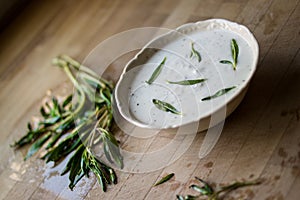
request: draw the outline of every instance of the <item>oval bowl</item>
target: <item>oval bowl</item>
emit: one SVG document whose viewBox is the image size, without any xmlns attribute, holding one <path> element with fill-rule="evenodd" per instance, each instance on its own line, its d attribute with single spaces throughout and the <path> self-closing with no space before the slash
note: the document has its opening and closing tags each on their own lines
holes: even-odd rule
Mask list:
<svg viewBox="0 0 300 200">
<path fill-rule="evenodd" d="M 127 64 L 124 69 L 116 86 L 114 93 L 114 107 L 120 115 L 130 123 L 142 128 L 159 129 L 165 129 L 176 128 L 196 123 L 198 132 L 204 130 L 217 124 L 222 121 L 235 110 L 245 96 L 249 83 L 255 72 L 259 55 L 259 49 L 258 44 L 254 36 L 245 26 L 222 19 L 211 19 L 208 20 L 185 24 L 165 34 L 159 36 L 152 40 L 132 59 Z M 160 110 L 153 104 L 153 99 L 158 99 L 171 104 L 181 113 L 180 115 Z M 239 50 L 236 70 L 229 64 L 222 64 L 220 61 L 225 59 L 233 62 L 232 39 L 236 39 Z M 208 79 L 202 83 L 191 85 L 170 84 L 166 81 L 196 80 L 194 79 Z M 205 97 L 214 95 L 218 90 L 234 86 L 235 88 L 221 96 L 207 101 L 201 99 Z M 166 59 L 161 71 L 151 85 L 146 82 L 162 62 L 165 57 Z M 196 55 L 197 51 L 200 55 L 200 58 Z"/>
</svg>

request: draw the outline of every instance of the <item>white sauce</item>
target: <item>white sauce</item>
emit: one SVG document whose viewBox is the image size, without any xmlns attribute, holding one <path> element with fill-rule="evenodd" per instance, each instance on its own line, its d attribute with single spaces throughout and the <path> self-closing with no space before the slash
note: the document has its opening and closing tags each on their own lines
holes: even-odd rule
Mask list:
<svg viewBox="0 0 300 200">
<path fill-rule="evenodd" d="M 217 29 L 198 32 L 191 33 L 187 36 L 181 36 L 175 40 L 171 41 L 161 50 L 159 50 L 146 61 L 144 65 L 134 67 L 124 75 L 122 85 L 126 87 L 128 96 L 124 97 L 128 102 L 129 112 L 132 118 L 143 124 L 150 125 L 157 128 L 166 127 L 172 127 L 179 124 L 184 124 L 209 115 L 214 108 L 224 104 L 224 101 L 234 95 L 238 90 L 238 88 L 245 85 L 245 80 L 249 79 L 250 73 L 254 66 L 253 51 L 247 42 L 239 35 L 233 32 L 222 29 Z M 239 47 L 239 52 L 236 72 L 230 64 L 221 64 L 219 60 L 228 60 L 232 61 L 231 48 L 230 43 L 232 39 L 236 40 Z M 169 103 L 179 110 L 184 115 L 178 115 L 157 109 L 151 99 L 158 99 Z M 173 81 L 177 81 L 204 78 L 208 79 L 203 83 L 190 86 L 185 86 L 172 84 L 168 84 L 166 80 Z M 149 79 L 153 72 L 162 61 L 165 56 L 167 59 L 160 74 L 153 84 L 149 85 L 144 82 Z M 217 90 L 233 86 L 238 87 L 224 95 L 209 101 L 201 101 L 202 98 L 213 95 Z M 195 42 L 194 47 L 200 54 L 202 58 L 200 64 L 195 56 L 190 59 L 191 47 L 191 42 Z"/>
</svg>

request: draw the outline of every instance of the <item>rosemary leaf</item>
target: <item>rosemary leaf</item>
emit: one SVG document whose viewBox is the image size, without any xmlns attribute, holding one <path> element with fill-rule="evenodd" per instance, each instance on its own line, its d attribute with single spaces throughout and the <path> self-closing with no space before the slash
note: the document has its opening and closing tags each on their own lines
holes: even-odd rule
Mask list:
<svg viewBox="0 0 300 200">
<path fill-rule="evenodd" d="M 117 165 L 119 168 L 123 168 L 123 160 L 118 146 L 114 144 L 109 140 L 105 141 L 105 142 L 108 147 L 110 154 L 114 161 Z"/>
<path fill-rule="evenodd" d="M 60 175 L 62 176 L 69 172 L 74 159 L 76 158 L 73 156 L 72 156 L 67 163 L 64 169 L 63 170 Z"/>
<path fill-rule="evenodd" d="M 181 115 L 181 111 L 180 113 L 175 107 L 168 103 L 157 99 L 153 99 L 152 101 L 155 106 L 159 109 L 163 111 L 168 112 L 179 115 Z"/>
<path fill-rule="evenodd" d="M 42 128 L 42 129 L 33 130 L 29 130 L 26 135 L 22 137 L 12 145 L 11 146 L 16 148 L 20 148 L 35 141 L 42 135 L 46 132 L 47 132 L 47 130 Z"/>
<path fill-rule="evenodd" d="M 157 186 L 166 182 L 172 178 L 172 177 L 176 174 L 172 173 L 170 174 L 169 174 L 164 177 L 156 183 L 155 182 L 154 186 Z"/>
<path fill-rule="evenodd" d="M 228 60 L 221 60 L 220 63 L 223 64 L 231 64 L 234 70 L 236 70 L 237 62 L 238 62 L 239 48 L 237 43 L 235 39 L 232 39 L 231 42 L 231 52 L 233 61 L 232 62 Z"/>
<path fill-rule="evenodd" d="M 113 184 L 117 184 L 118 180 L 117 182 L 117 178 L 116 174 L 113 169 L 109 168 L 109 173 L 111 181 Z"/>
<path fill-rule="evenodd" d="M 145 82 L 149 84 L 149 85 L 153 83 L 159 75 L 161 73 L 163 65 L 165 64 L 166 58 L 165 56 L 162 62 L 161 62 L 157 68 L 156 68 L 151 76 L 148 81 Z"/>
<path fill-rule="evenodd" d="M 32 126 L 30 122 L 28 122 L 27 125 L 27 129 L 30 131 L 32 131 Z"/>
<path fill-rule="evenodd" d="M 213 189 L 207 182 L 200 178 L 196 177 L 195 178 L 195 179 L 202 183 L 204 185 L 204 189 L 209 193 L 207 194 L 211 194 L 215 191 Z"/>
<path fill-rule="evenodd" d="M 195 50 L 194 46 L 194 42 L 192 42 L 191 45 L 191 52 L 190 56 L 191 58 L 194 54 L 198 60 L 198 62 L 201 62 L 201 58 L 202 60 L 200 53 L 196 50 Z"/>
<path fill-rule="evenodd" d="M 88 177 L 89 177 L 89 170 L 90 172 L 89 164 L 89 160 L 88 156 L 87 151 L 84 151 L 81 158 L 81 168 L 84 174 Z"/>
<path fill-rule="evenodd" d="M 66 99 L 65 97 L 64 103 L 63 101 L 62 107 L 65 107 L 71 103 L 73 95 L 69 95 Z"/>
<path fill-rule="evenodd" d="M 227 93 L 231 90 L 235 88 L 236 88 L 236 86 L 232 86 L 234 87 L 225 88 L 218 91 L 214 94 L 214 95 L 203 98 L 200 100 L 204 101 L 213 99 L 223 95 Z"/>
<path fill-rule="evenodd" d="M 76 151 L 73 156 L 73 159 L 71 164 L 69 178 L 70 182 L 69 187 L 72 191 L 73 189 L 73 188 L 76 184 L 83 176 L 84 175 L 81 169 L 81 163 L 80 161 L 83 153 L 85 149 L 86 148 L 82 145 L 80 145 Z"/>
<path fill-rule="evenodd" d="M 109 152 L 110 152 L 109 146 L 107 142 L 104 142 L 103 145 L 103 149 L 105 156 L 110 163 L 113 163 L 113 158 L 112 160 L 111 156 Z"/>
<path fill-rule="evenodd" d="M 41 107 L 40 111 L 41 115 L 45 118 L 47 118 L 50 114 L 45 111 L 44 107 Z"/>
<path fill-rule="evenodd" d="M 194 85 L 200 83 L 201 83 L 207 80 L 208 79 L 193 79 L 195 80 L 190 80 L 174 81 L 166 81 L 170 84 L 174 84 L 183 85 Z"/>
<path fill-rule="evenodd" d="M 57 132 L 59 133 L 55 133 L 52 137 L 48 144 L 47 143 L 46 149 L 48 149 L 52 148 L 63 134 L 63 132 Z"/>
<path fill-rule="evenodd" d="M 77 183 L 82 179 L 80 178 L 83 178 L 85 174 L 84 173 L 83 171 L 79 170 L 78 174 L 77 174 L 72 182 L 70 182 L 69 187 L 73 192 L 73 189 Z"/>
<path fill-rule="evenodd" d="M 224 64 L 228 64 L 233 65 L 233 64 L 231 61 L 227 60 L 221 60 L 220 63 Z"/>
<path fill-rule="evenodd" d="M 196 191 L 204 195 L 206 195 L 210 193 L 208 190 L 202 187 L 200 187 L 196 185 L 192 185 L 189 187 Z"/>
<path fill-rule="evenodd" d="M 32 145 L 28 151 L 26 157 L 23 159 L 26 160 L 39 150 L 47 140 L 51 137 L 51 133 L 49 133 L 40 138 L 35 142 Z"/>
<path fill-rule="evenodd" d="M 235 39 L 232 39 L 231 42 L 231 47 L 232 55 L 234 66 L 236 66 L 237 62 L 237 60 L 239 52 L 239 48 Z"/>
<path fill-rule="evenodd" d="M 52 125 L 58 122 L 61 118 L 60 116 L 53 116 L 55 117 L 48 118 L 45 120 L 40 122 L 40 124 L 46 125 L 47 126 Z"/>
<path fill-rule="evenodd" d="M 185 200 L 184 196 L 180 195 L 176 195 L 177 199 L 178 200 Z"/>
</svg>

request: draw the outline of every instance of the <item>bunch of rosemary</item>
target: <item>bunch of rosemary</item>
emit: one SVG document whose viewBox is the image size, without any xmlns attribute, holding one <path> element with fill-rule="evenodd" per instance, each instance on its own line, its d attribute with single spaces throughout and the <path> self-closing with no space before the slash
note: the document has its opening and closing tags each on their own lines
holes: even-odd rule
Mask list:
<svg viewBox="0 0 300 200">
<path fill-rule="evenodd" d="M 108 161 L 115 164 L 122 169 L 123 165 L 123 159 L 120 153 L 117 141 L 110 131 L 112 125 L 113 117 L 111 103 L 112 91 L 113 87 L 111 83 L 103 79 L 90 69 L 81 65 L 80 63 L 65 55 L 61 55 L 53 59 L 53 64 L 63 69 L 73 84 L 76 90 L 73 95 L 68 96 L 63 102 L 59 102 L 56 97 L 53 97 L 51 102 L 45 103 L 40 110 L 42 117 L 37 126 L 38 127 L 34 127 L 28 122 L 28 133 L 12 146 L 18 148 L 31 144 L 25 159 L 26 160 L 44 146 L 46 150 L 46 154 L 42 157 L 47 162 L 53 161 L 56 165 L 64 159 L 71 153 L 73 153 L 66 165 L 61 175 L 63 175 L 69 172 L 69 178 L 70 182 L 69 187 L 72 191 L 74 187 L 83 176 L 88 176 L 91 170 L 96 176 L 103 190 L 106 191 L 107 184 L 117 184 L 117 178 L 114 170 L 98 158 L 92 152 L 92 148 L 97 144 L 96 148 L 102 147 L 104 153 Z M 76 117 L 76 124 L 73 118 Z M 76 72 L 77 78 L 74 75 Z"/>
</svg>

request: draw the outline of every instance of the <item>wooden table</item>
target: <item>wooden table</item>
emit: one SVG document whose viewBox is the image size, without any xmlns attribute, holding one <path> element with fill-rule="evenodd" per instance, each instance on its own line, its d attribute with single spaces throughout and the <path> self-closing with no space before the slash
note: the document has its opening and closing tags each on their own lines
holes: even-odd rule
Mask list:
<svg viewBox="0 0 300 200">
<path fill-rule="evenodd" d="M 0 199 L 176 199 L 175 195 L 192 193 L 188 186 L 194 182 L 193 177 L 198 176 L 210 182 L 219 183 L 229 183 L 237 180 L 263 178 L 263 183 L 259 186 L 245 188 L 234 192 L 231 196 L 247 199 L 300 199 L 300 91 L 300 56 L 299 52 L 300 36 L 300 7 L 299 0 L 146 0 L 116 0 L 106 1 L 46 0 L 44 1 L 32 1 L 1 34 L 0 71 L 0 123 L 1 127 L 0 140 Z M 132 28 L 148 26 L 174 28 L 184 23 L 207 19 L 210 18 L 224 18 L 244 24 L 254 33 L 260 45 L 260 58 L 257 71 L 244 100 L 234 113 L 227 119 L 220 139 L 210 154 L 202 160 L 198 159 L 198 152 L 205 133 L 199 133 L 188 151 L 175 162 L 164 168 L 148 173 L 130 173 L 118 172 L 119 183 L 109 188 L 104 194 L 94 177 L 82 180 L 72 193 L 68 188 L 68 177 L 59 175 L 61 167 L 53 168 L 35 157 L 24 163 L 22 159 L 26 151 L 13 151 L 8 145 L 25 133 L 27 121 L 34 115 L 38 115 L 39 106 L 48 89 L 62 91 L 67 80 L 62 71 L 51 66 L 51 59 L 62 52 L 82 61 L 98 43 L 115 34 Z M 150 151 L 171 140 L 167 134 L 160 135 L 148 140 L 131 139 L 120 134 L 121 146 L 129 150 L 138 151 L 142 144 Z M 112 70 L 106 74 L 116 81 L 124 65 L 124 62 L 115 62 Z M 175 178 L 159 187 L 151 187 L 159 178 L 171 172 L 175 172 Z"/>
</svg>

